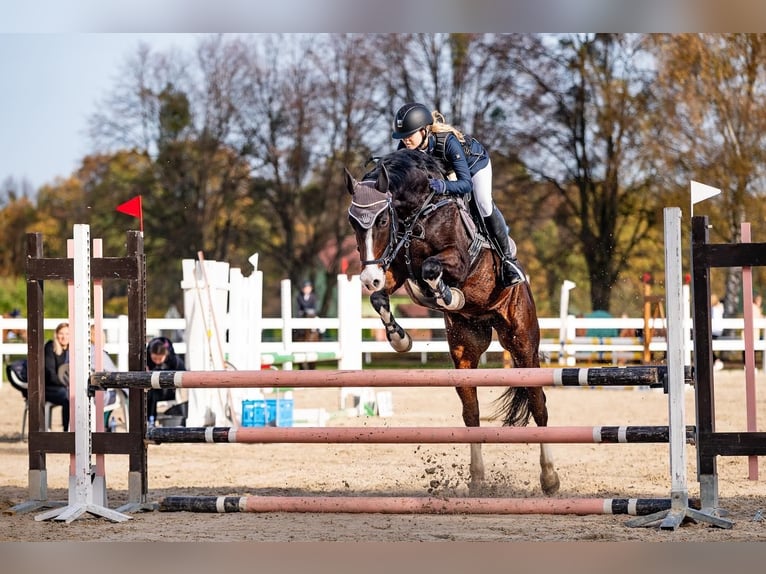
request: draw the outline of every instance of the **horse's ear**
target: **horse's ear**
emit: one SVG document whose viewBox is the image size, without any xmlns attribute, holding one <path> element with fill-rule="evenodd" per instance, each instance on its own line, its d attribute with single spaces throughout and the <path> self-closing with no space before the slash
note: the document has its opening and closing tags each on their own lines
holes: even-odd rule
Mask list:
<svg viewBox="0 0 766 574">
<path fill-rule="evenodd" d="M 389 178 L 388 173 L 386 167 L 384 163 L 380 162 L 380 169 L 376 184 L 376 188 L 383 193 L 387 193 L 389 186 Z"/>
<path fill-rule="evenodd" d="M 345 166 L 344 169 L 344 174 L 347 190 L 349 194 L 354 195 L 356 183 L 356 181 L 349 171 Z"/>
</svg>

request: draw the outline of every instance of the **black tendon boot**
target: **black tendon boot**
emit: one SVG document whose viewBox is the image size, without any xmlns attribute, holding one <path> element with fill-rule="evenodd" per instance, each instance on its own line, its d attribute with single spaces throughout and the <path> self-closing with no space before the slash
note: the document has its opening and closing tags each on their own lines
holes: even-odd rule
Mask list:
<svg viewBox="0 0 766 574">
<path fill-rule="evenodd" d="M 502 257 L 502 265 L 501 280 L 505 286 L 511 286 L 525 281 L 525 277 L 519 266 L 516 258 L 512 256 L 507 224 L 498 208 L 494 207 L 492 214 L 484 219 L 487 229 L 493 237 L 495 244 L 499 247 Z"/>
</svg>

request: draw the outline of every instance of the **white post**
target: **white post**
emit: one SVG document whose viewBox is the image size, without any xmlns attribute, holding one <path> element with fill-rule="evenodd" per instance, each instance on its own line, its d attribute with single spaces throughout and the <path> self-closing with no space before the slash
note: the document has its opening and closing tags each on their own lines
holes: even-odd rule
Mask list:
<svg viewBox="0 0 766 574">
<path fill-rule="evenodd" d="M 229 287 L 227 317 L 228 331 L 228 361 L 236 368 L 240 370 L 250 370 L 249 357 L 252 352 L 248 347 L 247 334 L 249 330 L 247 308 L 248 303 L 245 291 L 243 274 L 239 268 L 230 268 L 229 273 Z"/>
<path fill-rule="evenodd" d="M 118 325 L 118 329 L 117 342 L 120 342 L 117 358 L 117 367 L 120 372 L 125 372 L 129 371 L 128 360 L 128 347 L 129 335 L 128 337 L 129 326 L 128 315 L 119 315 L 117 319 Z"/>
<path fill-rule="evenodd" d="M 339 362 L 339 370 L 361 370 L 363 357 L 362 348 L 362 330 L 358 321 L 362 316 L 361 280 L 357 274 L 349 278 L 345 275 L 337 275 L 338 293 L 338 319 L 339 327 L 338 338 L 341 355 Z"/>
<path fill-rule="evenodd" d="M 251 361 L 247 368 L 254 370 L 260 370 L 261 366 L 263 321 L 263 307 L 262 303 L 263 283 L 263 272 L 258 269 L 258 254 L 254 253 L 248 260 L 253 265 L 254 269 L 251 275 L 246 278 L 245 283 L 246 294 L 248 302 L 247 311 L 248 323 L 249 327 L 248 334 L 248 345 L 252 352 Z"/>
<path fill-rule="evenodd" d="M 74 305 L 72 326 L 72 348 L 70 352 L 70 381 L 75 384 L 75 493 L 76 503 L 87 505 L 93 503 L 93 495 L 91 485 L 91 449 L 90 439 L 91 423 L 90 402 L 87 391 L 87 377 L 91 372 L 89 327 L 90 311 L 90 241 L 88 225 L 74 225 Z"/>
<path fill-rule="evenodd" d="M 678 511 L 688 508 L 688 497 L 686 473 L 684 363 L 683 302 L 682 290 L 681 209 L 677 208 L 665 208 L 665 277 L 667 324 L 667 348 L 669 411 L 669 439 L 671 486 L 671 509 Z"/>
<path fill-rule="evenodd" d="M 567 321 L 569 302 L 569 291 L 577 286 L 574 282 L 565 279 L 561 286 L 560 303 L 560 327 L 559 338 L 560 348 L 558 361 L 561 366 L 567 363 L 565 343 L 566 343 L 568 334 L 567 331 Z"/>
<path fill-rule="evenodd" d="M 359 325 L 359 320 L 362 316 L 361 280 L 357 274 L 349 278 L 345 275 L 337 275 L 338 295 L 338 339 L 341 355 L 338 365 L 340 370 L 361 370 L 363 361 L 362 344 L 362 330 Z M 353 396 L 359 409 L 363 408 L 362 398 L 364 394 L 370 395 L 372 389 L 365 389 L 361 387 L 347 387 L 340 390 L 339 404 L 341 410 L 346 409 L 346 396 Z"/>
<path fill-rule="evenodd" d="M 281 303 L 282 331 L 283 353 L 289 356 L 292 352 L 292 301 L 293 299 L 291 287 L 291 282 L 288 278 L 281 281 Z M 292 361 L 286 361 L 281 368 L 284 370 L 292 370 Z"/>
</svg>

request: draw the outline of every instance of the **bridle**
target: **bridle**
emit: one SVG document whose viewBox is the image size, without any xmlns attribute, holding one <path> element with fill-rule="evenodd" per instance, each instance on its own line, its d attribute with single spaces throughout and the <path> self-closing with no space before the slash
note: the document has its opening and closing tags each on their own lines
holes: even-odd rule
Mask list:
<svg viewBox="0 0 766 574">
<path fill-rule="evenodd" d="M 355 191 L 354 198 L 363 197 L 362 202 L 353 199 L 348 211 L 349 215 L 364 229 L 369 230 L 382 212 L 387 209 L 390 218 L 388 243 L 383 253 L 379 258 L 360 261 L 363 267 L 370 264 L 380 264 L 384 270 L 388 268 L 398 252 L 400 246 L 396 246 L 398 231 L 398 218 L 394 209 L 391 194 L 381 192 L 375 188 L 375 181 L 367 181 L 357 182 L 356 187 L 363 189 Z"/>
<path fill-rule="evenodd" d="M 353 200 L 349 212 L 349 216 L 356 220 L 363 229 L 370 229 L 382 211 L 388 209 L 389 219 L 389 237 L 387 245 L 380 257 L 373 259 L 361 261 L 362 266 L 373 264 L 379 265 L 386 272 L 403 247 L 405 260 L 410 277 L 415 277 L 411 266 L 410 247 L 412 237 L 424 239 L 424 236 L 414 235 L 414 230 L 418 222 L 429 215 L 440 207 L 455 200 L 449 196 L 435 203 L 432 203 L 436 191 L 431 191 L 417 212 L 401 223 L 394 207 L 391 192 L 383 193 L 374 188 L 376 182 L 368 181 L 357 182 L 357 187 L 362 186 L 366 193 L 362 194 L 367 199 L 363 199 L 364 203 Z M 369 201 L 370 196 L 376 194 L 383 197 L 374 201 Z M 404 227 L 400 233 L 400 226 Z M 353 198 L 357 197 L 356 191 Z"/>
</svg>

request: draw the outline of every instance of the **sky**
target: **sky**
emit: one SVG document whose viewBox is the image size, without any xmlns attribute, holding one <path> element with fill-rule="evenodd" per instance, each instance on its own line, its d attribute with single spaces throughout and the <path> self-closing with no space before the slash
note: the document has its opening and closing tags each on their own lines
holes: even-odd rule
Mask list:
<svg viewBox="0 0 766 574">
<path fill-rule="evenodd" d="M 126 33 L 122 34 L 0 34 L 0 183 L 12 176 L 16 181 L 27 180 L 35 190 L 59 177 L 68 177 L 79 167 L 80 160 L 93 151 L 87 132 L 88 119 L 115 84 L 118 73 L 127 58 L 134 55 L 140 43 L 145 42 L 161 52 L 174 46 L 183 50 L 192 49 L 196 42 L 195 34 L 165 34 Z"/>
<path fill-rule="evenodd" d="M 87 133 L 87 119 L 113 86 L 120 67 L 143 40 L 159 51 L 175 45 L 182 49 L 195 45 L 195 35 L 219 32 L 450 32 L 663 31 L 709 29 L 732 31 L 740 20 L 728 21 L 726 15 L 744 15 L 750 29 L 764 24 L 766 13 L 758 0 L 728 0 L 726 10 L 710 10 L 711 1 L 699 0 L 707 10 L 698 7 L 697 0 L 435 0 L 281 0 L 277 2 L 254 2 L 250 0 L 109 0 L 42 0 L 28 1 L 0 0 L 0 185 L 8 177 L 27 180 L 35 189 L 60 177 L 67 177 L 78 168 L 80 160 L 92 151 Z"/>
</svg>

